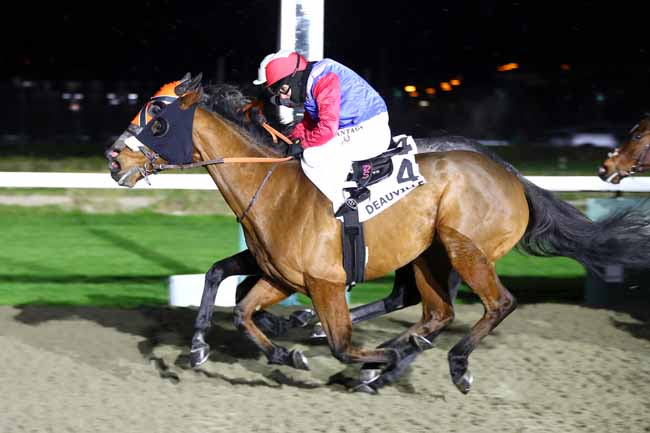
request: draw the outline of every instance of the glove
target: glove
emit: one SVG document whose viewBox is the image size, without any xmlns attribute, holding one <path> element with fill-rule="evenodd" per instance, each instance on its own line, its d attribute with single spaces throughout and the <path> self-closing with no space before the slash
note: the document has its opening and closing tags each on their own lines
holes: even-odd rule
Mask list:
<svg viewBox="0 0 650 433">
<path fill-rule="evenodd" d="M 290 156 L 294 158 L 295 159 L 300 159 L 304 150 L 300 144 L 301 140 L 299 139 L 295 139 L 291 144 L 287 146 L 287 150 L 285 156 Z"/>
</svg>

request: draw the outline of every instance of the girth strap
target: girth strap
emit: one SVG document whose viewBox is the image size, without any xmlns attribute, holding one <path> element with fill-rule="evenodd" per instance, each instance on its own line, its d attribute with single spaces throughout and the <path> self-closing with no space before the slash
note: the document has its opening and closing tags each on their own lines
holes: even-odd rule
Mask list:
<svg viewBox="0 0 650 433">
<path fill-rule="evenodd" d="M 344 213 L 342 226 L 343 266 L 346 272 L 346 285 L 349 290 L 359 282 L 363 282 L 365 277 L 366 252 L 363 225 L 359 222 L 358 211 L 356 208 Z"/>
</svg>

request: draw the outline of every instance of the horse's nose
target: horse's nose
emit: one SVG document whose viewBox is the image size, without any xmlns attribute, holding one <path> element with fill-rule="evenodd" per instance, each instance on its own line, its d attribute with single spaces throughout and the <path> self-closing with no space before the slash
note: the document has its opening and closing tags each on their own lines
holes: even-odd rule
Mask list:
<svg viewBox="0 0 650 433">
<path fill-rule="evenodd" d="M 601 165 L 598 169 L 597 171 L 598 175 L 601 179 L 606 180 L 608 171 L 607 167 L 606 167 L 603 165 Z"/>
<path fill-rule="evenodd" d="M 114 146 L 110 146 L 104 153 L 105 156 L 108 161 L 108 167 L 112 176 L 115 180 L 120 170 L 120 164 L 116 159 L 119 155 L 119 151 L 115 150 Z"/>
<path fill-rule="evenodd" d="M 105 157 L 110 161 L 111 161 L 119 155 L 119 152 L 115 150 L 113 146 L 110 146 L 104 153 Z"/>
</svg>

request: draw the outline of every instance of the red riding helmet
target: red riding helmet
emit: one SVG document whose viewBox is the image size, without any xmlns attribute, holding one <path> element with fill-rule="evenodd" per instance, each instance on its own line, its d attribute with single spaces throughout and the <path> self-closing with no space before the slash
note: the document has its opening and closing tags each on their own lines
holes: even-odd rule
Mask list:
<svg viewBox="0 0 650 433">
<path fill-rule="evenodd" d="M 293 74 L 298 71 L 305 70 L 308 62 L 304 57 L 295 51 L 281 50 L 276 53 L 270 54 L 265 57 L 260 64 L 258 71 L 258 79 L 253 81 L 253 84 L 258 85 L 263 84 L 267 87 L 271 86 L 280 80 Z"/>
</svg>

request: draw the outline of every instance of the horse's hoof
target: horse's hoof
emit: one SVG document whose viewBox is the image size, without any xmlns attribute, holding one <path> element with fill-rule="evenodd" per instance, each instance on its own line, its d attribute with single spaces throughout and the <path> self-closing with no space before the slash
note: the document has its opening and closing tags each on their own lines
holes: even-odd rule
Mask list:
<svg viewBox="0 0 650 433">
<path fill-rule="evenodd" d="M 467 394 L 470 390 L 473 381 L 473 377 L 470 371 L 468 369 L 458 380 L 454 382 L 456 386 L 463 394 Z"/>
<path fill-rule="evenodd" d="M 305 370 L 309 370 L 308 360 L 301 350 L 292 350 L 291 353 L 292 366 L 297 369 Z"/>
<path fill-rule="evenodd" d="M 433 343 L 425 337 L 415 334 L 411 334 L 409 338 L 410 342 L 418 351 L 422 352 L 426 350 L 430 349 L 434 347 Z"/>
<path fill-rule="evenodd" d="M 292 312 L 289 317 L 289 323 L 291 327 L 298 327 L 302 328 L 307 326 L 309 323 L 316 315 L 314 311 L 310 309 L 301 310 Z"/>
<path fill-rule="evenodd" d="M 361 392 L 369 394 L 378 394 L 378 390 L 366 383 L 361 383 L 351 388 L 350 392 Z"/>
<path fill-rule="evenodd" d="M 315 339 L 326 338 L 326 334 L 320 322 L 314 325 L 310 338 Z"/>
<path fill-rule="evenodd" d="M 368 384 L 376 380 L 380 377 L 381 373 L 381 369 L 374 369 L 369 368 L 365 369 L 361 369 L 360 372 L 360 381 L 364 383 L 364 384 Z"/>
<path fill-rule="evenodd" d="M 209 356 L 210 346 L 204 343 L 200 345 L 193 346 L 190 352 L 190 364 L 192 368 L 195 368 L 206 362 Z"/>
</svg>

